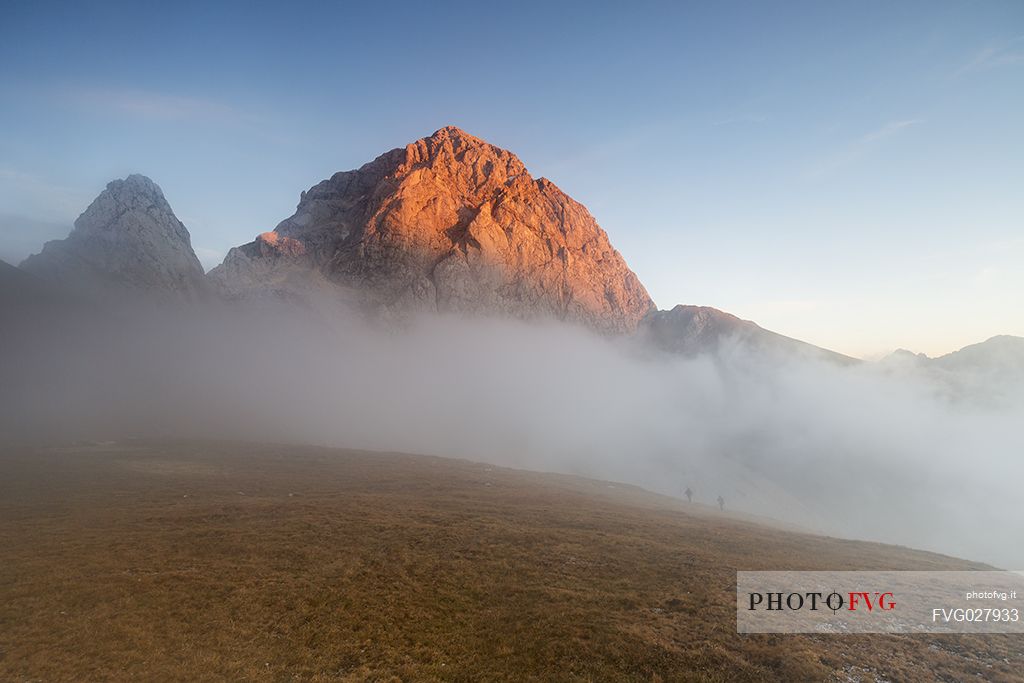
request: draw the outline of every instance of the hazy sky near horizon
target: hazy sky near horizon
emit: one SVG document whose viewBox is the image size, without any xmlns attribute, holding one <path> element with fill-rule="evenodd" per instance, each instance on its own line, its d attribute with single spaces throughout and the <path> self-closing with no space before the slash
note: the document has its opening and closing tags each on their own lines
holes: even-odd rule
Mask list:
<svg viewBox="0 0 1024 683">
<path fill-rule="evenodd" d="M 548 177 L 591 210 L 662 309 L 680 302 L 715 306 L 787 335 L 860 357 L 903 347 L 936 355 L 1003 333 L 1024 335 L 1024 2 L 636 3 L 628 7 L 585 3 L 395 3 L 373 8 L 367 3 L 63 3 L 7 1 L 0 8 L 0 258 L 17 261 L 64 234 L 108 180 L 138 171 L 159 182 L 206 266 L 291 214 L 301 191 L 337 171 L 349 169 L 451 123 L 519 154 L 534 175 Z"/>
</svg>

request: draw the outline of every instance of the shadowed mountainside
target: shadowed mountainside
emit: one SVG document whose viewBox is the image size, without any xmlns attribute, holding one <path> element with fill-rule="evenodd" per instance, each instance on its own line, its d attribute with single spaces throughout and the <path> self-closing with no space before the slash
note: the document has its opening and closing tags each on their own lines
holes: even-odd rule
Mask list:
<svg viewBox="0 0 1024 683">
<path fill-rule="evenodd" d="M 791 355 L 830 361 L 842 364 L 854 364 L 859 360 L 766 330 L 754 323 L 713 308 L 687 305 L 679 305 L 668 311 L 653 311 L 641 321 L 639 332 L 641 338 L 667 352 L 690 356 L 709 352 L 714 353 L 728 344 L 739 344 L 752 351 L 772 354 Z"/>
</svg>

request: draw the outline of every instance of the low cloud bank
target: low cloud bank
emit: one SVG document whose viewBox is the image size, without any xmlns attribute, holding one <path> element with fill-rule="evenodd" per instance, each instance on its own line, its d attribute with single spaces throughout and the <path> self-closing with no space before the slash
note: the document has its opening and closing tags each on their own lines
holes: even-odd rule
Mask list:
<svg viewBox="0 0 1024 683">
<path fill-rule="evenodd" d="M 688 359 L 654 354 L 634 342 L 608 340 L 568 326 L 443 318 L 422 319 L 400 329 L 371 326 L 340 315 L 314 318 L 294 309 L 272 307 L 246 311 L 162 312 L 74 324 L 67 321 L 7 335 L 0 365 L 0 430 L 12 439 L 120 438 L 126 436 L 204 436 L 303 443 L 456 456 L 508 466 L 571 473 L 631 483 L 678 497 L 689 486 L 699 502 L 711 504 L 721 494 L 729 509 L 769 516 L 832 535 L 898 543 L 1016 568 L 1024 566 L 1024 511 L 1017 502 L 1024 477 L 1024 384 L 1019 376 L 961 375 L 953 390 L 948 378 L 894 365 L 835 366 L 814 361 L 757 354 L 729 344 L 717 354 Z"/>
</svg>

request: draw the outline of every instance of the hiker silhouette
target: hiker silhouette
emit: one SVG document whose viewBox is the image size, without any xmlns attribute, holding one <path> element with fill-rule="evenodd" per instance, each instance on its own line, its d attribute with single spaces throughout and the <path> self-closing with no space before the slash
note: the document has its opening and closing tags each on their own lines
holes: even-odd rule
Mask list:
<svg viewBox="0 0 1024 683">
<path fill-rule="evenodd" d="M 684 492 L 684 494 L 687 498 L 688 502 L 692 502 L 693 494 L 693 492 L 688 486 Z"/>
<path fill-rule="evenodd" d="M 725 502 L 722 496 L 720 494 L 717 499 L 717 501 L 719 505 L 721 511 L 724 511 L 724 502 Z"/>
</svg>

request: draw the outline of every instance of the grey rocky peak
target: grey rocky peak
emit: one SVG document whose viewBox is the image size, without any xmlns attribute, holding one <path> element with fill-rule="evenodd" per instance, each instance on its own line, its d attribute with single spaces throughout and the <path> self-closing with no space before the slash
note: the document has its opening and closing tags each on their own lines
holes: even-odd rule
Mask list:
<svg viewBox="0 0 1024 683">
<path fill-rule="evenodd" d="M 200 297 L 208 288 L 201 265 L 192 248 L 188 231 L 175 215 L 158 185 L 144 175 L 131 175 L 124 179 L 112 181 L 79 217 L 67 238 L 46 243 L 40 253 L 29 257 L 20 265 L 23 269 L 45 280 L 79 291 L 99 295 L 136 295 L 192 299 Z"/>
</svg>

